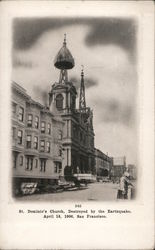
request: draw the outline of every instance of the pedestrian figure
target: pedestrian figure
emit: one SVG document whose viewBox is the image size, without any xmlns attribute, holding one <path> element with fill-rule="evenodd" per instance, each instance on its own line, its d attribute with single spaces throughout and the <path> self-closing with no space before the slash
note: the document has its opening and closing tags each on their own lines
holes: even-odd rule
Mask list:
<svg viewBox="0 0 155 250">
<path fill-rule="evenodd" d="M 123 176 L 120 178 L 120 182 L 117 194 L 117 199 L 128 199 L 128 194 L 129 186 L 133 186 L 129 179 L 129 175 L 130 176 L 128 172 L 124 172 Z"/>
</svg>

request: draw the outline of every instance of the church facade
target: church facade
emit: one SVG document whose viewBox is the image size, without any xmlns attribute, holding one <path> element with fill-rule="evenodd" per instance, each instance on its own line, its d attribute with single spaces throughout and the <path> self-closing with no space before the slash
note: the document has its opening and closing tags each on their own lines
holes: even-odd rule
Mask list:
<svg viewBox="0 0 155 250">
<path fill-rule="evenodd" d="M 70 82 L 68 78 L 68 73 L 67 71 L 74 67 L 74 60 L 71 54 L 66 45 L 66 40 L 64 40 L 63 46 L 58 53 L 55 59 L 55 67 L 60 70 L 60 74 L 59 81 L 53 84 L 50 91 L 49 96 L 49 107 L 52 113 L 54 109 L 55 115 L 62 118 L 64 123 L 63 134 L 63 141 L 62 143 L 64 159 L 63 162 L 63 168 L 67 167 L 71 167 L 71 173 L 90 173 L 95 174 L 95 160 L 94 141 L 93 118 L 93 113 L 90 107 L 86 107 L 85 92 L 84 77 L 84 73 L 82 69 L 81 76 L 80 96 L 79 101 L 79 106 L 77 109 L 76 104 L 77 92 L 74 83 Z"/>
</svg>

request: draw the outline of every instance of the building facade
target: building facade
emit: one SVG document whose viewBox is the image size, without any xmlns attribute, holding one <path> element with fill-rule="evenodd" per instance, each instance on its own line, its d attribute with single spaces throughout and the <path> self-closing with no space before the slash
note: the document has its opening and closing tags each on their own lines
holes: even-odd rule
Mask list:
<svg viewBox="0 0 155 250">
<path fill-rule="evenodd" d="M 109 179 L 111 175 L 111 170 L 113 166 L 113 161 L 112 157 L 110 157 L 98 149 L 95 148 L 95 162 L 96 174 L 98 179 L 102 179 L 106 177 L 107 178 Z"/>
<path fill-rule="evenodd" d="M 12 150 L 13 172 L 13 179 L 14 187 L 21 185 L 22 182 L 38 182 L 38 180 L 43 183 L 47 182 L 52 183 L 56 181 L 59 177 L 59 175 L 63 174 L 62 169 L 62 144 L 63 122 L 57 119 L 49 110 L 49 109 L 31 99 L 24 89 L 17 84 L 13 82 L 12 87 Z"/>
<path fill-rule="evenodd" d="M 86 107 L 84 81 L 84 74 L 82 69 L 81 78 L 81 82 L 79 106 L 77 110 L 76 105 L 77 92 L 73 83 L 68 80 L 67 70 L 72 68 L 74 65 L 74 59 L 66 46 L 66 42 L 64 39 L 64 43 L 55 60 L 55 65 L 60 71 L 60 76 L 59 81 L 53 84 L 49 96 L 49 106 L 47 107 L 33 100 L 26 92 L 26 90 L 19 86 L 17 83 L 13 82 L 12 87 L 12 150 L 13 172 L 13 185 L 15 191 L 23 182 L 44 183 L 54 183 L 62 176 L 77 173 L 88 173 L 95 174 L 94 134 L 93 125 L 93 111 L 88 107 Z"/>
<path fill-rule="evenodd" d="M 81 82 L 80 91 L 79 106 L 80 107 L 76 108 L 76 104 L 77 92 L 73 82 L 69 81 L 68 76 L 68 71 L 74 67 L 74 60 L 71 54 L 66 45 L 66 39 L 65 39 L 62 47 L 58 53 L 55 59 L 55 67 L 60 70 L 60 74 L 59 81 L 54 83 L 51 88 L 49 95 L 49 107 L 52 113 L 53 111 L 57 117 L 61 117 L 64 123 L 63 136 L 63 143 L 62 141 L 64 159 L 63 162 L 63 169 L 68 170 L 73 173 L 95 173 L 95 167 L 94 144 L 93 116 L 92 110 L 86 106 L 85 94 L 84 79 L 84 73 L 82 69 L 81 76 Z"/>
<path fill-rule="evenodd" d="M 123 173 L 127 170 L 126 165 L 126 157 L 124 156 L 122 157 L 113 157 L 113 166 L 111 172 L 111 179 L 114 181 L 118 182 L 120 179 L 121 176 L 122 178 Z"/>
</svg>

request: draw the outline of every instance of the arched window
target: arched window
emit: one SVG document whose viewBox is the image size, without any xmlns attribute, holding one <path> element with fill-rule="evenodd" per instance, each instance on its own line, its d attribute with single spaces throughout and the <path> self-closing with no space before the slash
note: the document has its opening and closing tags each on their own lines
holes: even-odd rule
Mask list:
<svg viewBox="0 0 155 250">
<path fill-rule="evenodd" d="M 75 96 L 72 96 L 72 105 L 71 103 L 72 109 L 76 109 L 75 108 L 76 104 L 75 106 L 76 100 Z"/>
<path fill-rule="evenodd" d="M 64 109 L 63 108 L 63 98 L 62 94 L 58 94 L 56 97 L 56 106 L 58 110 Z"/>
</svg>

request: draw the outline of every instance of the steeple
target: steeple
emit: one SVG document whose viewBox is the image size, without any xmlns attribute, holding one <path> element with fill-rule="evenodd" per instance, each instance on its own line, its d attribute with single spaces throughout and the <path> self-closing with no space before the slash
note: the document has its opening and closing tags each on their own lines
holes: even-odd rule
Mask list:
<svg viewBox="0 0 155 250">
<path fill-rule="evenodd" d="M 85 93 L 84 77 L 84 68 L 82 64 L 81 76 L 81 80 L 80 93 L 79 104 L 79 108 L 80 110 L 84 110 L 86 108 Z"/>
<path fill-rule="evenodd" d="M 68 75 L 67 70 L 72 69 L 74 66 L 74 58 L 73 58 L 71 53 L 70 52 L 67 47 L 66 38 L 66 34 L 64 34 L 64 40 L 62 48 L 61 48 L 56 57 L 54 61 L 54 64 L 56 68 L 60 69 L 59 85 L 60 84 L 64 84 L 68 82 Z"/>
<path fill-rule="evenodd" d="M 77 94 L 76 89 L 72 82 L 68 82 L 68 76 L 67 72 L 68 70 L 73 68 L 74 66 L 74 59 L 71 54 L 67 47 L 66 36 L 66 34 L 64 34 L 64 39 L 62 48 L 59 51 L 54 61 L 54 64 L 56 68 L 60 70 L 59 82 L 54 82 L 56 83 L 52 85 L 52 88 L 49 94 L 49 102 L 50 110 L 52 111 L 54 110 L 60 114 L 69 110 L 75 110 L 76 108 L 76 96 Z"/>
</svg>

